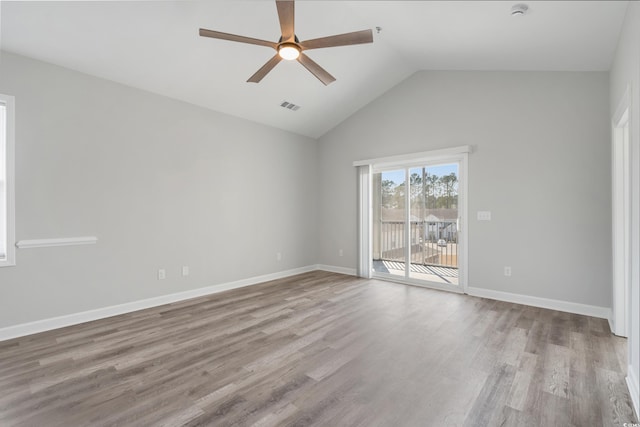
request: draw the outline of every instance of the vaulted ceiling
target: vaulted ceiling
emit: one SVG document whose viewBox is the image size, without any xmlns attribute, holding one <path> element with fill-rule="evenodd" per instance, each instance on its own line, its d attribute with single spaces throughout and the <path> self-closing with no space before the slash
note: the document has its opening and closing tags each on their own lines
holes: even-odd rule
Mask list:
<svg viewBox="0 0 640 427">
<path fill-rule="evenodd" d="M 513 70 L 602 71 L 610 68 L 627 5 L 627 1 L 528 1 L 529 14 L 512 18 L 510 11 L 514 1 L 296 1 L 296 33 L 301 40 L 366 29 L 374 29 L 374 44 L 311 50 L 307 54 L 338 79 L 326 87 L 295 61 L 283 61 L 258 84 L 246 83 L 247 79 L 275 53 L 270 48 L 199 37 L 198 28 L 205 28 L 262 39 L 277 41 L 280 31 L 275 4 L 272 0 L 234 1 L 75 1 L 0 1 L 1 23 L 0 46 L 3 50 L 27 56 L 257 122 L 312 137 L 319 137 L 371 101 L 418 70 Z M 284 100 L 302 106 L 296 112 L 279 106 Z"/>
</svg>

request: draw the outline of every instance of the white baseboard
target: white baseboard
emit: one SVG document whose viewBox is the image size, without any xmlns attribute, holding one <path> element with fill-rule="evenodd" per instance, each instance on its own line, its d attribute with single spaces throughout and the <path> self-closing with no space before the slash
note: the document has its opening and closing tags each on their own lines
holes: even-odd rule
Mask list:
<svg viewBox="0 0 640 427">
<path fill-rule="evenodd" d="M 355 268 L 351 268 L 335 266 L 326 265 L 322 264 L 319 264 L 315 266 L 319 270 L 337 273 L 354 276 L 357 276 L 357 272 Z"/>
<path fill-rule="evenodd" d="M 632 365 L 628 365 L 626 381 L 627 385 L 632 401 L 633 406 L 635 411 L 636 418 L 640 416 L 640 385 L 638 373 L 634 369 Z"/>
<path fill-rule="evenodd" d="M 611 319 L 611 309 L 607 307 L 594 306 L 571 302 L 550 299 L 517 294 L 474 287 L 468 287 L 466 292 L 470 295 L 496 300 L 514 303 L 549 309 L 607 319 Z"/>
<path fill-rule="evenodd" d="M 316 270 L 320 270 L 353 276 L 357 275 L 356 269 L 351 268 L 318 264 L 298 268 L 205 287 L 131 302 L 32 322 L 0 328 L 0 341 L 11 339 L 46 331 L 114 316 L 212 294 L 224 291 L 253 285 L 283 278 Z M 470 287 L 466 290 L 469 295 L 545 308 L 607 319 L 611 319 L 611 310 L 607 308 L 509 293 L 479 288 Z M 630 378 L 638 378 L 630 373 Z"/>
<path fill-rule="evenodd" d="M 320 269 L 315 265 L 303 267 L 249 278 L 231 282 L 204 287 L 182 292 L 170 294 L 92 310 L 11 326 L 0 329 L 0 341 L 11 339 L 46 331 L 114 316 L 198 297 L 238 288 L 249 286 Z"/>
<path fill-rule="evenodd" d="M 609 317 L 607 319 L 611 332 L 615 334 L 615 330 L 613 318 L 613 313 L 611 309 Z"/>
</svg>

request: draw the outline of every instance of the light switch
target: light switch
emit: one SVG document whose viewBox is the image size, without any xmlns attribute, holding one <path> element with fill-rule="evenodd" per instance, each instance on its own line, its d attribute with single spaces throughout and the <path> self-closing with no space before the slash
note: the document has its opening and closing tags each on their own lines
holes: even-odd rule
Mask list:
<svg viewBox="0 0 640 427">
<path fill-rule="evenodd" d="M 490 221 L 491 219 L 491 212 L 489 211 L 478 211 L 477 214 L 477 220 L 480 221 Z"/>
</svg>

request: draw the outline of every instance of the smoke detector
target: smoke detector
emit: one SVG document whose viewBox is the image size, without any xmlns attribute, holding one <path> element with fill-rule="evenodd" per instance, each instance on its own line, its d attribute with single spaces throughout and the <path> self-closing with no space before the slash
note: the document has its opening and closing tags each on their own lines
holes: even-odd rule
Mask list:
<svg viewBox="0 0 640 427">
<path fill-rule="evenodd" d="M 526 14 L 529 8 L 526 4 L 517 4 L 511 7 L 511 16 L 522 16 Z"/>
</svg>

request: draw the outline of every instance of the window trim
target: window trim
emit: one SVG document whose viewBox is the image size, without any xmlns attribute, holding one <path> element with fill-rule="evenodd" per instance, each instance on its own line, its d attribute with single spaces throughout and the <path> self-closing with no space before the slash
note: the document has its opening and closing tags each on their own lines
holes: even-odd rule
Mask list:
<svg viewBox="0 0 640 427">
<path fill-rule="evenodd" d="M 7 215 L 6 219 L 7 223 L 7 234 L 6 238 L 7 242 L 7 255 L 6 260 L 0 260 L 0 267 L 15 266 L 16 262 L 15 231 L 15 97 L 0 93 L 0 103 L 4 105 L 6 109 L 6 171 Z"/>
</svg>

